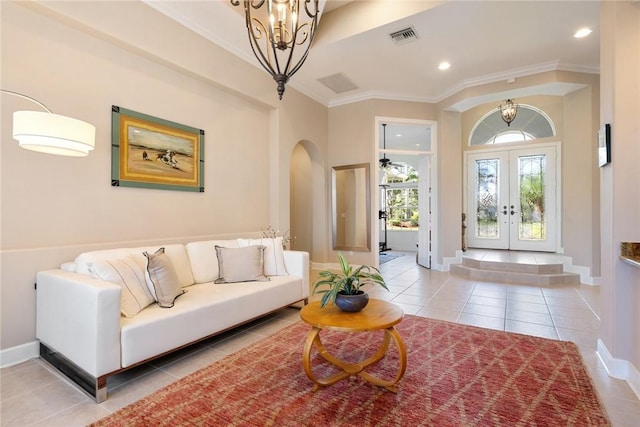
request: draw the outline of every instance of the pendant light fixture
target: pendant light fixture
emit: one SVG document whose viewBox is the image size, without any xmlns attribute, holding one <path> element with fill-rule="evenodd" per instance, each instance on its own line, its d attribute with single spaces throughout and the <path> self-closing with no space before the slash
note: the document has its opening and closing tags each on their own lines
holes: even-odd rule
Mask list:
<svg viewBox="0 0 640 427">
<path fill-rule="evenodd" d="M 277 85 L 278 96 L 281 100 L 285 89 L 285 85 L 289 80 L 300 68 L 306 59 L 316 31 L 319 12 L 318 0 L 244 0 L 245 22 L 251 47 L 255 56 L 264 69 L 271 74 Z M 230 0 L 233 6 L 239 6 L 241 0 Z M 301 11 L 299 2 L 304 3 Z"/>
<path fill-rule="evenodd" d="M 11 95 L 25 99 L 34 103 L 46 111 L 14 111 L 13 116 L 13 136 L 19 143 L 20 147 L 28 150 L 57 155 L 79 157 L 85 157 L 95 146 L 95 126 L 80 120 L 52 113 L 45 105 L 29 96 L 16 92 L 0 89 L 1 93 Z"/>
<path fill-rule="evenodd" d="M 509 128 L 510 124 L 515 118 L 517 114 L 518 106 L 519 105 L 515 104 L 513 99 L 506 99 L 499 107 L 502 119 L 506 122 Z"/>
</svg>

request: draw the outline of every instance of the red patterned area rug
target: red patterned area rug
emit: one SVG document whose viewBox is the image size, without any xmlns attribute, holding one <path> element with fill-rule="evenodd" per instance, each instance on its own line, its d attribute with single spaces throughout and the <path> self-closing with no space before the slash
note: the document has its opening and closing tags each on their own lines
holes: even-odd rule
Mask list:
<svg viewBox="0 0 640 427">
<path fill-rule="evenodd" d="M 303 371 L 301 359 L 303 344 L 310 327 L 300 322 L 285 328 L 273 335 L 180 380 L 96 422 L 95 426 L 420 426 L 610 426 L 609 422 L 575 344 L 467 326 L 407 315 L 397 327 L 407 347 L 408 364 L 405 376 L 398 384 L 397 395 L 353 376 L 312 393 L 312 384 Z M 366 358 L 377 349 L 382 338 L 381 333 L 351 333 L 322 331 L 323 343 L 332 353 L 354 362 Z M 385 358 L 366 370 L 390 379 L 396 375 L 398 351 L 392 344 Z M 320 378 L 336 371 L 316 353 L 313 357 L 314 372 Z"/>
</svg>

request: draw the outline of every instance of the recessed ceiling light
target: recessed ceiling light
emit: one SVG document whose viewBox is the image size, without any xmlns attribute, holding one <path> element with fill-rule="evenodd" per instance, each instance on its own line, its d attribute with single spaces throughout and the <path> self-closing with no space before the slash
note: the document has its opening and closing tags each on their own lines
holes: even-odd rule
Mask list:
<svg viewBox="0 0 640 427">
<path fill-rule="evenodd" d="M 449 69 L 451 65 L 448 62 L 444 61 L 445 62 L 441 62 L 438 67 L 439 70 L 445 70 Z"/>
<path fill-rule="evenodd" d="M 402 137 L 402 135 L 403 134 L 400 133 L 396 134 L 396 137 Z"/>
<path fill-rule="evenodd" d="M 577 31 L 576 32 L 574 35 L 575 38 L 582 38 L 588 36 L 593 31 L 589 28 L 582 28 Z"/>
</svg>

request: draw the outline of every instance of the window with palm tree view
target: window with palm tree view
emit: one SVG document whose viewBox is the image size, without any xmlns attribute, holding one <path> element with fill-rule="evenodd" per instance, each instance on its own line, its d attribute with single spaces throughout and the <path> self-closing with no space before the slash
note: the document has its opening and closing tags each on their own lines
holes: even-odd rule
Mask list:
<svg viewBox="0 0 640 427">
<path fill-rule="evenodd" d="M 419 178 L 418 173 L 413 167 L 405 164 L 395 164 L 384 170 L 383 177 L 383 183 L 380 187 L 381 191 L 381 200 L 386 213 L 387 223 L 388 230 L 418 230 L 418 182 Z"/>
</svg>

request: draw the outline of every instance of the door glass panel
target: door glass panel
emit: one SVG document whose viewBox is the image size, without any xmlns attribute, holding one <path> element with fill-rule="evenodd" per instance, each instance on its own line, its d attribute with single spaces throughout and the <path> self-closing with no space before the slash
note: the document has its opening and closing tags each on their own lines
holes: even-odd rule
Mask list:
<svg viewBox="0 0 640 427">
<path fill-rule="evenodd" d="M 546 156 L 543 154 L 538 155 L 524 156 L 518 157 L 518 165 L 520 201 L 520 221 L 518 234 L 520 240 L 545 240 L 546 236 L 545 223 L 545 207 L 544 202 L 545 184 L 544 177 Z"/>
<path fill-rule="evenodd" d="M 475 188 L 477 212 L 475 228 L 476 232 L 476 237 L 483 238 L 499 238 L 498 214 L 499 216 L 498 201 L 499 188 L 498 187 L 499 159 L 483 159 L 475 161 L 476 188 Z"/>
</svg>

